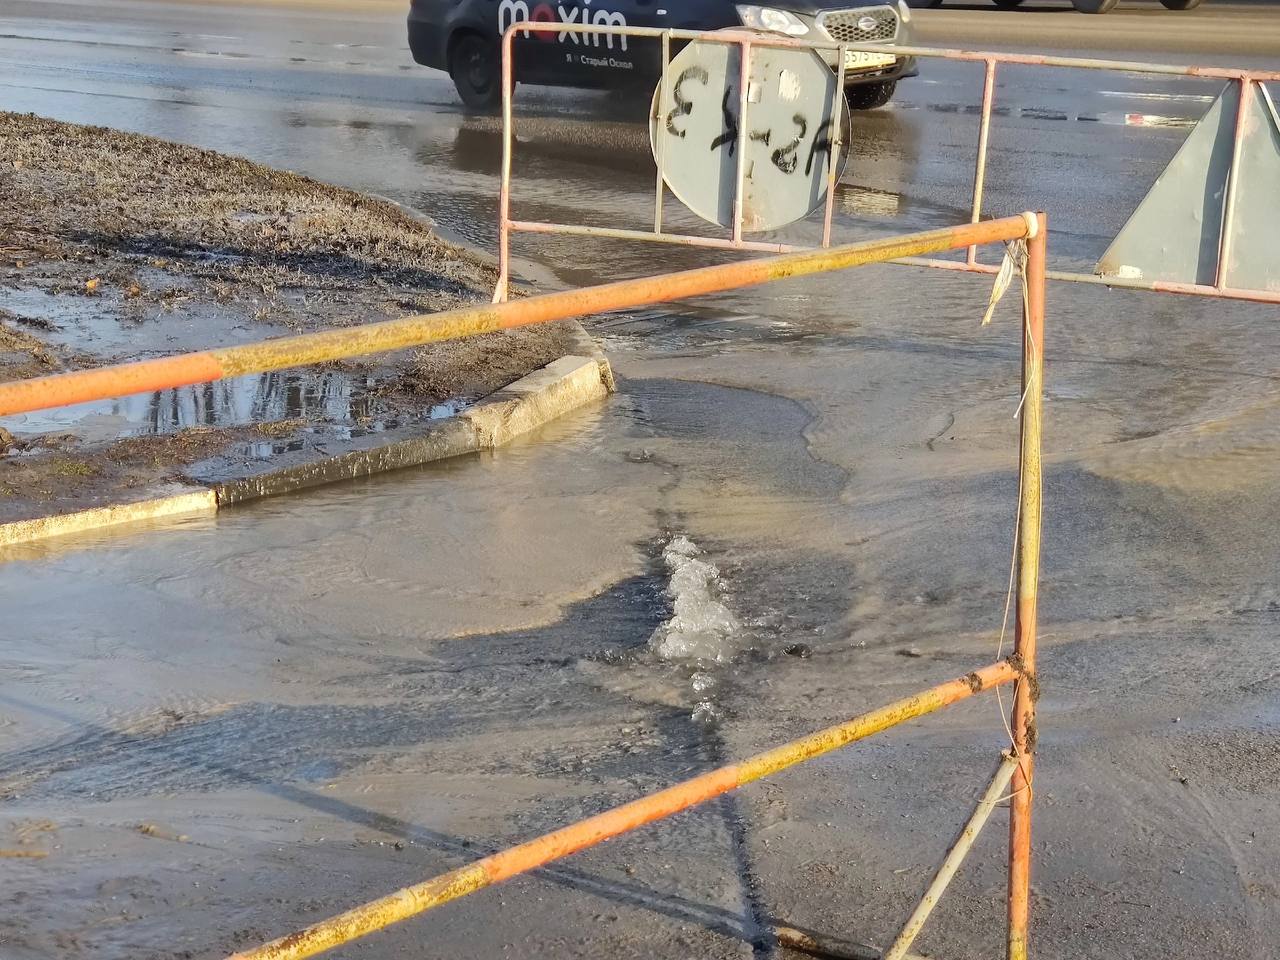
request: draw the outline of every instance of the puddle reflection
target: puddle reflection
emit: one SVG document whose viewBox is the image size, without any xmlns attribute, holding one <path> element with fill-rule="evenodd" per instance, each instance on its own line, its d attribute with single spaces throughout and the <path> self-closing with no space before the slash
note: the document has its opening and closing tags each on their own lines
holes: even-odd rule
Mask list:
<svg viewBox="0 0 1280 960">
<path fill-rule="evenodd" d="M 313 371 L 281 371 L 130 396 L 120 399 L 82 404 L 0 419 L 0 425 L 17 434 L 36 434 L 59 431 L 74 432 L 88 442 L 111 440 L 118 437 L 164 434 L 192 427 L 231 427 L 253 423 L 297 419 L 343 423 L 363 423 L 389 415 L 389 406 L 377 393 L 385 381 L 385 375 L 333 370 Z"/>
</svg>

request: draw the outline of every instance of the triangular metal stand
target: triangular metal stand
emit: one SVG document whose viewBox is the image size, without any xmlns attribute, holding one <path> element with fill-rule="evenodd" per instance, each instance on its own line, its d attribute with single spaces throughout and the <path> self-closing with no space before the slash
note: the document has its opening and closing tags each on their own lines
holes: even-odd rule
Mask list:
<svg viewBox="0 0 1280 960">
<path fill-rule="evenodd" d="M 1229 223 L 1228 263 L 1222 277 L 1225 286 L 1237 289 L 1280 290 L 1280 260 L 1275 253 L 1280 236 L 1280 118 L 1269 92 L 1259 83 L 1247 83 L 1248 97 L 1242 119 L 1238 151 L 1235 143 L 1241 83 L 1230 83 L 1187 139 L 1096 266 L 1095 272 L 1105 278 L 1213 285 L 1218 283 L 1224 223 Z M 1233 214 L 1226 213 L 1233 155 L 1236 159 Z"/>
</svg>

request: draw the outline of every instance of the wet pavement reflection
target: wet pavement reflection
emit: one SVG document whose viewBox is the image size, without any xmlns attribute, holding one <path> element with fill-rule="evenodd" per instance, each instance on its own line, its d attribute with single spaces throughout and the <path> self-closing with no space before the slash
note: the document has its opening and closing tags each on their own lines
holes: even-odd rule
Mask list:
<svg viewBox="0 0 1280 960">
<path fill-rule="evenodd" d="M 78 405 L 4 418 L 6 427 L 18 435 L 72 430 L 86 442 L 100 442 L 122 436 L 167 434 L 194 427 L 228 427 L 293 420 L 320 421 L 349 425 L 360 423 L 366 427 L 378 421 L 385 427 L 393 406 L 380 398 L 377 390 L 393 377 L 336 370 L 308 371 L 280 371 Z"/>
</svg>

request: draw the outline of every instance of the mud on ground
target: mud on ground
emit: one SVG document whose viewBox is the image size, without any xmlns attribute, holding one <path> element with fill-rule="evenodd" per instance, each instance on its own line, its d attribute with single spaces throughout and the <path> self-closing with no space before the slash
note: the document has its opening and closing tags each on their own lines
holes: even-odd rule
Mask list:
<svg viewBox="0 0 1280 960">
<path fill-rule="evenodd" d="M 0 381 L 318 329 L 365 323 L 416 312 L 433 312 L 484 299 L 494 283 L 496 272 L 476 255 L 439 239 L 425 222 L 389 203 L 234 157 L 119 131 L 0 112 Z M 490 335 L 396 355 L 251 379 L 213 395 L 199 388 L 167 392 L 104 409 L 0 420 L 0 518 L 70 509 L 111 498 L 115 491 L 153 483 L 184 465 L 262 436 L 277 440 L 404 425 L 479 398 L 567 352 L 566 330 L 557 326 Z"/>
</svg>

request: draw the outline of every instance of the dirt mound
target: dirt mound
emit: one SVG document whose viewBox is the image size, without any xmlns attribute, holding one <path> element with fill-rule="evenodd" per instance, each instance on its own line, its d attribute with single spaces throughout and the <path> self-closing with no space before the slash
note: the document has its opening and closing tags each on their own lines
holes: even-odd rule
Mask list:
<svg viewBox="0 0 1280 960">
<path fill-rule="evenodd" d="M 0 112 L 0 380 L 24 378 L 110 362 L 222 346 L 289 333 L 377 321 L 409 313 L 434 312 L 488 299 L 497 274 L 481 257 L 438 238 L 427 222 L 391 203 L 219 153 L 114 130 Z M 365 432 L 405 427 L 457 409 L 569 351 L 563 324 L 479 337 L 386 356 L 168 391 L 101 405 L 0 420 L 0 516 L 24 515 L 31 500 L 57 511 L 111 498 L 113 489 L 148 484 L 197 455 L 220 455 L 233 442 L 259 459 L 277 449 L 314 445 L 321 451 L 354 429 Z M 145 440 L 146 458 L 115 448 Z M 265 430 L 273 445 L 247 442 Z"/>
</svg>

